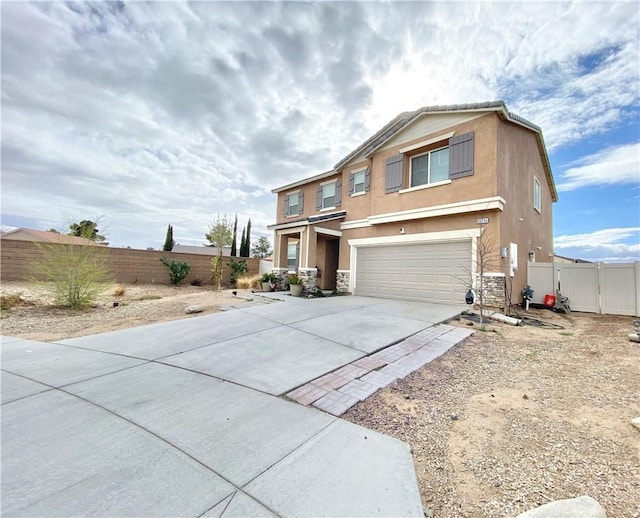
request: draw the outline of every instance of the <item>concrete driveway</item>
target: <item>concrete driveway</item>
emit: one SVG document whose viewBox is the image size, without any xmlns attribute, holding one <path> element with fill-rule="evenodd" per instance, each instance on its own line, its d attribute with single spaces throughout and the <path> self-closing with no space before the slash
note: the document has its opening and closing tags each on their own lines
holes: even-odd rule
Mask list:
<svg viewBox="0 0 640 518">
<path fill-rule="evenodd" d="M 108 516 L 423 516 L 410 450 L 404 443 L 279 397 L 306 383 L 460 313 L 459 307 L 348 296 L 309 300 L 286 297 L 281 301 L 190 319 L 169 322 L 47 344 L 8 337 L 2 337 L 2 514 L 6 516 L 97 515 Z"/>
</svg>

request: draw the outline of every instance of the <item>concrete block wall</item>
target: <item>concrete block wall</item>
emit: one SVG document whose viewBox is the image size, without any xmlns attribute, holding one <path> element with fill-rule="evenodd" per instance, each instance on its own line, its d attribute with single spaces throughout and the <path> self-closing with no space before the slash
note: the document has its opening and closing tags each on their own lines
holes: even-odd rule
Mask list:
<svg viewBox="0 0 640 518">
<path fill-rule="evenodd" d="M 170 284 L 168 270 L 159 259 L 164 257 L 169 261 L 185 262 L 192 267 L 189 274 L 182 284 L 188 284 L 195 279 L 201 279 L 205 285 L 211 283 L 211 264 L 212 256 L 205 255 L 131 249 L 123 248 L 92 247 L 103 260 L 115 282 L 147 284 Z M 78 245 L 62 245 L 10 240 L 0 240 L 0 281 L 27 281 L 32 279 L 32 264 L 46 257 L 49 250 Z M 232 257 L 223 257 L 224 270 L 223 285 L 230 286 L 231 269 L 228 265 Z M 248 275 L 258 275 L 260 259 L 246 258 L 248 267 Z M 237 261 L 242 258 L 234 258 Z"/>
</svg>

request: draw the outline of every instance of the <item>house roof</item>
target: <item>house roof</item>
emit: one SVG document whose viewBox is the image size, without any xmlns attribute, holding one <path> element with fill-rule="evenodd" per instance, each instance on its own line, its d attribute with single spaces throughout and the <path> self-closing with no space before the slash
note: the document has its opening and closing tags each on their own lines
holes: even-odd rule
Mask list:
<svg viewBox="0 0 640 518">
<path fill-rule="evenodd" d="M 358 155 L 370 156 L 386 142 L 421 117 L 425 115 L 452 112 L 495 112 L 503 120 L 522 126 L 535 133 L 547 178 L 547 182 L 552 196 L 553 201 L 557 201 L 558 197 L 541 128 L 521 116 L 509 111 L 503 100 L 486 102 L 423 107 L 413 111 L 403 112 L 398 115 L 372 136 L 338 162 L 332 170 L 271 190 L 275 193 L 300 186 L 314 181 L 335 175 L 341 168 Z"/>
<path fill-rule="evenodd" d="M 17 234 L 21 233 L 26 234 L 30 237 L 32 241 L 41 242 L 45 242 L 63 244 L 88 245 L 99 246 L 105 246 L 103 244 L 96 242 L 87 238 L 47 231 L 43 231 L 21 227 L 2 234 L 1 239 L 12 239 Z"/>
</svg>

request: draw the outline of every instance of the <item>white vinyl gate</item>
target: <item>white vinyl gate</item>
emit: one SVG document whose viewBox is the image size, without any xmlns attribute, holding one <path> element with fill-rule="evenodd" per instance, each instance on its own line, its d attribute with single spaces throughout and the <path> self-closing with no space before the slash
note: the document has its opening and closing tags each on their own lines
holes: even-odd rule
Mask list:
<svg viewBox="0 0 640 518">
<path fill-rule="evenodd" d="M 410 244 L 396 244 L 384 246 L 362 246 L 357 248 L 355 275 L 355 294 L 360 295 L 399 299 L 456 304 L 464 303 L 464 299 L 467 288 L 464 281 L 471 270 L 471 239 L 462 241 Z"/>
<path fill-rule="evenodd" d="M 534 290 L 533 302 L 542 303 L 546 294 L 555 294 L 558 285 L 563 296 L 568 297 L 570 306 L 573 311 L 634 316 L 640 316 L 640 262 L 622 264 L 592 263 L 528 263 L 528 283 Z"/>
</svg>

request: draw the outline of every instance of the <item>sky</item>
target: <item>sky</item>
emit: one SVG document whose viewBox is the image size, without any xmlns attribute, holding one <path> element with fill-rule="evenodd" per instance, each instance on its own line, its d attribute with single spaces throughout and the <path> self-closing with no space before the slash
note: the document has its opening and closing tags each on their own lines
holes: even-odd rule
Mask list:
<svg viewBox="0 0 640 518">
<path fill-rule="evenodd" d="M 326 171 L 399 113 L 424 106 L 504 100 L 510 110 L 542 127 L 560 200 L 554 205 L 554 247 L 558 255 L 596 261 L 621 262 L 640 261 L 640 8 L 638 2 L 130 2 L 3 2 L 1 8 L 1 225 L 66 231 L 70 222 L 97 218 L 111 246 L 161 249 L 168 223 L 174 226 L 174 239 L 182 245 L 204 245 L 204 235 L 219 215 L 237 215 L 241 229 L 251 217 L 253 241 L 261 235 L 272 237 L 266 226 L 276 221 L 273 188 Z"/>
</svg>

